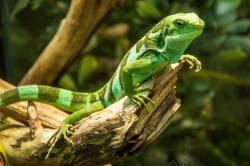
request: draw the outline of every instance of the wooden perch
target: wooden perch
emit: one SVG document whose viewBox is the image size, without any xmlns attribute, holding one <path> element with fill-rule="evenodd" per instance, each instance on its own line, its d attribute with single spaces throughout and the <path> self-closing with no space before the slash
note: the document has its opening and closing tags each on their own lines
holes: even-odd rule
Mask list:
<svg viewBox="0 0 250 166">
<path fill-rule="evenodd" d="M 182 66 L 182 64 L 169 65 L 160 73 L 154 76 L 141 85 L 144 87 L 148 87 L 154 84 L 150 98 L 155 102 L 156 106 L 150 109 L 150 113 L 146 112 L 145 108 L 141 109 L 127 97 L 125 97 L 119 101 L 99 112 L 94 113 L 80 121 L 75 127 L 74 137 L 69 137 L 74 143 L 74 147 L 66 142 L 64 139 L 60 139 L 52 151 L 49 159 L 45 161 L 45 156 L 49 148 L 46 143 L 55 130 L 50 129 L 46 129 L 36 133 L 35 139 L 31 139 L 29 127 L 24 127 L 12 126 L 9 124 L 0 124 L 0 143 L 6 151 L 9 159 L 10 165 L 28 166 L 29 165 L 76 165 L 93 166 L 102 165 L 110 163 L 116 163 L 131 157 L 142 151 L 142 149 L 154 140 L 168 125 L 172 121 L 177 110 L 180 106 L 180 100 L 176 98 L 174 83 L 177 79 L 177 73 Z M 53 118 L 55 114 L 51 113 L 49 118 Z"/>
<path fill-rule="evenodd" d="M 126 2 L 126 0 L 72 0 L 69 10 L 65 18 L 61 22 L 61 24 L 57 32 L 51 41 L 43 51 L 37 60 L 23 78 L 19 85 L 37 84 L 48 85 L 52 85 L 61 75 L 72 63 L 77 57 L 84 46 L 94 31 L 97 26 L 106 15 L 112 10 L 120 6 Z"/>
</svg>

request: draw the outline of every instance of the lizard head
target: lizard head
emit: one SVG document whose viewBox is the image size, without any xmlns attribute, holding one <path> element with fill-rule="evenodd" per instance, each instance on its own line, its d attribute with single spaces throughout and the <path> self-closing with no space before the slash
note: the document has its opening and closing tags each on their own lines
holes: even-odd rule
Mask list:
<svg viewBox="0 0 250 166">
<path fill-rule="evenodd" d="M 164 34 L 165 42 L 166 58 L 169 59 L 170 63 L 174 63 L 178 61 L 179 61 L 180 57 L 191 42 L 202 33 L 204 26 L 204 22 L 194 13 L 180 13 L 173 15 L 169 16 L 164 19 Z"/>
<path fill-rule="evenodd" d="M 167 34 L 165 34 L 166 36 L 171 37 L 178 37 L 180 36 L 183 40 L 187 39 L 185 40 L 191 39 L 191 40 L 197 37 L 201 34 L 204 27 L 204 21 L 199 18 L 195 13 L 180 13 L 178 14 L 172 15 L 166 18 L 165 22 L 165 26 L 167 29 Z"/>
</svg>

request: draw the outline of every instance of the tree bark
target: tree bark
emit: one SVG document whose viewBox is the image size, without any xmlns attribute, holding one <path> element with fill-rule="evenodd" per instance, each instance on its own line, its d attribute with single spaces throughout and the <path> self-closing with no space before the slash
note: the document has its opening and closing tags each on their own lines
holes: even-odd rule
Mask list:
<svg viewBox="0 0 250 166">
<path fill-rule="evenodd" d="M 54 148 L 47 162 L 44 159 L 49 147 L 47 147 L 46 142 L 55 131 L 51 129 L 45 129 L 40 132 L 37 132 L 35 138 L 31 140 L 30 132 L 28 127 L 22 127 L 0 124 L 0 143 L 6 151 L 9 159 L 10 165 L 60 165 L 78 165 L 93 166 L 102 165 L 110 163 L 116 163 L 131 157 L 142 151 L 142 149 L 154 140 L 168 125 L 172 121 L 177 110 L 180 106 L 180 100 L 176 98 L 175 88 L 174 84 L 177 79 L 177 73 L 182 66 L 182 64 L 169 65 L 161 73 L 154 76 L 142 84 L 142 88 L 153 86 L 152 92 L 149 97 L 155 102 L 156 106 L 152 108 L 149 102 L 150 113 L 146 112 L 145 108 L 140 108 L 127 97 L 125 97 L 119 101 L 99 112 L 94 113 L 80 121 L 75 127 L 74 137 L 69 137 L 74 143 L 74 147 L 66 143 L 64 139 L 60 139 Z"/>
<path fill-rule="evenodd" d="M 57 32 L 51 41 L 41 54 L 37 60 L 26 74 L 19 84 L 19 85 L 36 84 L 51 85 L 60 77 L 61 73 L 67 69 L 70 64 L 74 61 L 79 53 L 86 43 L 97 26 L 100 22 L 111 10 L 116 8 L 124 4 L 126 0 L 72 0 L 69 11 L 68 12 L 66 18 L 62 20 L 61 24 Z"/>
</svg>

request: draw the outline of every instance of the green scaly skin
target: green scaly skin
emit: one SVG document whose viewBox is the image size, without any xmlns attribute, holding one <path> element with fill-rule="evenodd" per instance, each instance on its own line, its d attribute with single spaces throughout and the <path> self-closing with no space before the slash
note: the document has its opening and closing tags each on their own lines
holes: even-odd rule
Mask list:
<svg viewBox="0 0 250 166">
<path fill-rule="evenodd" d="M 73 123 L 94 112 L 99 111 L 121 99 L 123 97 L 127 95 L 131 100 L 139 106 L 144 105 L 144 106 L 148 112 L 149 110 L 145 103 L 144 99 L 148 101 L 154 106 L 154 102 L 149 98 L 141 94 L 141 92 L 150 90 L 149 88 L 145 89 L 137 90 L 138 85 L 154 74 L 158 73 L 160 71 L 169 63 L 177 63 L 179 60 L 188 62 L 193 67 L 195 62 L 197 66 L 196 72 L 201 69 L 201 63 L 196 58 L 191 55 L 182 55 L 191 42 L 202 33 L 204 26 L 204 22 L 194 13 L 181 13 L 166 17 L 162 20 L 154 27 L 128 51 L 122 60 L 111 79 L 98 91 L 91 93 L 84 93 L 74 92 L 62 89 L 46 86 L 36 85 L 22 86 L 4 93 L 0 95 L 0 109 L 9 104 L 21 101 L 28 100 L 37 101 L 49 104 L 70 112 L 74 112 L 63 121 L 58 129 L 48 142 L 49 143 L 54 137 L 54 141 L 48 152 L 46 159 L 48 158 L 51 151 L 62 134 L 68 142 L 73 143 L 67 136 L 69 134 L 73 134 L 69 130 Z"/>
</svg>

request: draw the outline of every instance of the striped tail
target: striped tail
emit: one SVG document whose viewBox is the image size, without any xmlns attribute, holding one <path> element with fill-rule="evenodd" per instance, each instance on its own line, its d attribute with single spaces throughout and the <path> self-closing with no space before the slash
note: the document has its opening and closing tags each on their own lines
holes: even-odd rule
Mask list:
<svg viewBox="0 0 250 166">
<path fill-rule="evenodd" d="M 67 90 L 62 89 L 48 86 L 38 85 L 28 85 L 26 86 L 21 86 L 15 89 L 0 94 L 0 109 L 5 106 L 17 102 L 30 100 L 31 101 L 37 101 L 55 106 L 61 109 L 72 112 L 76 111 L 85 107 L 98 100 L 102 100 L 99 97 L 98 93 L 88 93 L 74 92 Z"/>
</svg>

